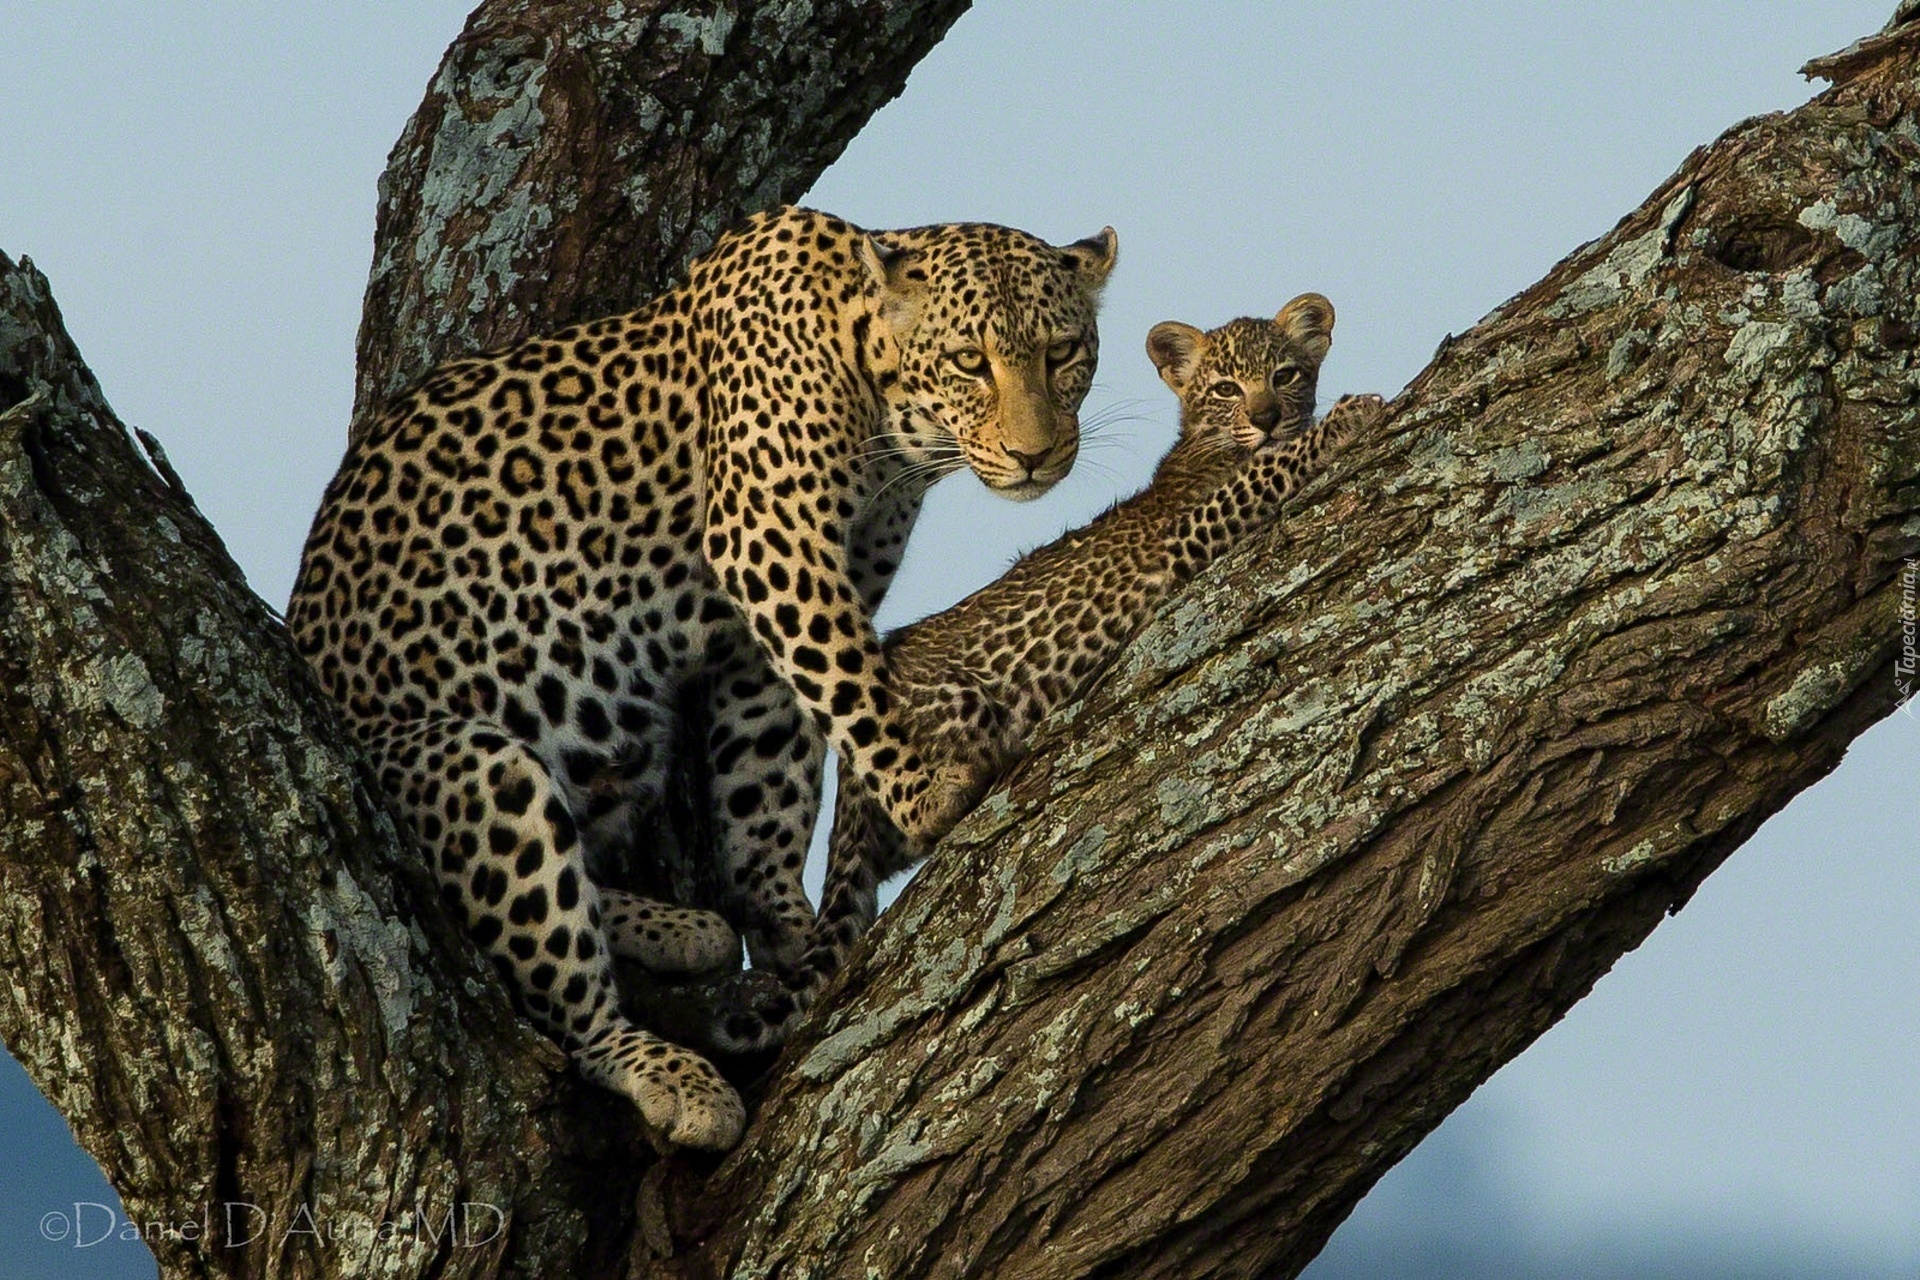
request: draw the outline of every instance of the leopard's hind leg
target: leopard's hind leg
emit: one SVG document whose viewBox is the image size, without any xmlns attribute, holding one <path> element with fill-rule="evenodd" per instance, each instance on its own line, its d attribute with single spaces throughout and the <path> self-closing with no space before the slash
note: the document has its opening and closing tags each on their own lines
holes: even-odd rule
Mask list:
<svg viewBox="0 0 1920 1280">
<path fill-rule="evenodd" d="M 522 1009 L 564 1047 L 587 1079 L 632 1098 L 652 1133 L 674 1145 L 724 1151 L 736 1144 L 745 1122 L 739 1097 L 706 1060 L 633 1024 L 619 1012 L 600 893 L 588 877 L 575 820 L 546 766 L 528 747 L 498 727 L 482 722 L 437 717 L 374 731 L 367 737 L 384 788 L 395 801 L 441 881 L 443 896 L 508 983 Z"/>
<path fill-rule="evenodd" d="M 712 728 L 709 756 L 713 763 L 714 820 L 723 860 L 722 876 L 734 916 L 744 927 L 747 949 L 756 967 L 786 969 L 799 959 L 813 925 L 814 913 L 801 885 L 804 861 L 818 811 L 825 752 L 824 736 L 758 649 L 743 648 L 713 673 L 709 698 Z"/>
</svg>

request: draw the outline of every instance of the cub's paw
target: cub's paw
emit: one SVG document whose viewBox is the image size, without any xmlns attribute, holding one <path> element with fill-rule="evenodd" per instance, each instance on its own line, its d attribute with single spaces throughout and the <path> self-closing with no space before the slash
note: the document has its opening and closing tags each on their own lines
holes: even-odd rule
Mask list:
<svg viewBox="0 0 1920 1280">
<path fill-rule="evenodd" d="M 954 827 L 980 800 L 992 781 L 992 776 L 973 766 L 951 764 L 937 767 L 933 772 L 930 786 L 912 805 L 900 830 L 914 848 L 917 855 L 922 856 Z"/>
<path fill-rule="evenodd" d="M 1323 420 L 1323 424 L 1331 435 L 1342 441 L 1368 434 L 1386 418 L 1386 402 L 1380 395 L 1370 394 L 1345 395 L 1338 399 Z"/>
</svg>

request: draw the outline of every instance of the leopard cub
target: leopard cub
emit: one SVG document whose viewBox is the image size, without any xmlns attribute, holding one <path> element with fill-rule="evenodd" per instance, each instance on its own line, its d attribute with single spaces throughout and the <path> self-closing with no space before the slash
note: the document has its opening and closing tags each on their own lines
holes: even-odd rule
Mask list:
<svg viewBox="0 0 1920 1280">
<path fill-rule="evenodd" d="M 1377 423 L 1386 412 L 1380 396 L 1346 397 L 1317 425 L 1312 419 L 1318 370 L 1330 346 L 1335 310 L 1326 298 L 1309 292 L 1288 303 L 1271 321 L 1240 318 L 1207 332 L 1169 321 L 1149 333 L 1147 352 L 1181 403 L 1181 433 L 1148 487 L 1082 527 L 1023 557 L 1005 575 L 951 608 L 892 633 L 884 643 L 895 697 L 915 748 L 971 782 L 970 808 L 997 777 L 1024 754 L 1036 725 L 1090 684 L 1174 589 L 1267 520 L 1343 441 Z M 875 917 L 877 885 L 925 857 L 928 843 L 909 841 L 864 792 L 842 784 L 837 794 L 826 883 L 810 946 L 786 984 L 791 1000 L 764 1002 L 758 1013 L 734 1008 L 713 1032 L 723 1047 L 735 1052 L 765 1047 L 785 1037 L 784 1024 L 813 1000 Z"/>
</svg>

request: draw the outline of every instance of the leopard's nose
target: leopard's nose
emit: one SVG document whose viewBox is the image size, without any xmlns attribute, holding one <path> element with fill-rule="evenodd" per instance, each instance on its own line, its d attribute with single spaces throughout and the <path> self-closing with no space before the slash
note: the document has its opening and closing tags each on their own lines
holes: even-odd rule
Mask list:
<svg viewBox="0 0 1920 1280">
<path fill-rule="evenodd" d="M 1030 475 L 1037 474 L 1047 456 L 1048 451 L 1044 450 L 1031 452 L 1020 451 L 1008 448 L 1004 451 L 1015 461 L 1025 468 Z"/>
<path fill-rule="evenodd" d="M 1280 415 L 1280 407 L 1276 400 L 1268 400 L 1250 407 L 1248 415 L 1250 421 L 1257 427 L 1264 431 L 1269 430 L 1278 422 Z"/>
</svg>

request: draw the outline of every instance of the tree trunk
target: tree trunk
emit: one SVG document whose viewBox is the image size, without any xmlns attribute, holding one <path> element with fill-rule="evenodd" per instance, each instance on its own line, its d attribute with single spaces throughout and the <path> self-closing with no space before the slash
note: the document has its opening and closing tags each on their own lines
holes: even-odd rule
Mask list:
<svg viewBox="0 0 1920 1280">
<path fill-rule="evenodd" d="M 1395 404 L 1392 420 L 1296 502 L 1284 524 L 1201 576 L 940 850 L 767 1081 L 742 1148 L 720 1166 L 645 1156 L 624 1102 L 575 1081 L 445 924 L 318 691 L 159 457 L 143 464 L 73 351 L 38 273 L 0 262 L 0 1031 L 142 1220 L 186 1227 L 152 1243 L 168 1275 L 1103 1276 L 1292 1275 L 1388 1166 L 1576 1000 L 1737 845 L 1897 702 L 1903 566 L 1920 548 L 1920 23 L 1906 23 L 1818 66 L 1840 83 L 1800 111 L 1747 122 L 1696 155 L 1640 209 L 1444 350 Z M 802 190 L 958 8 L 816 3 L 749 7 L 731 25 L 656 6 L 493 5 L 475 14 L 394 156 L 362 339 L 362 404 L 442 356 L 639 299 L 735 212 Z"/>
</svg>

